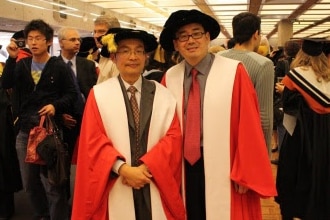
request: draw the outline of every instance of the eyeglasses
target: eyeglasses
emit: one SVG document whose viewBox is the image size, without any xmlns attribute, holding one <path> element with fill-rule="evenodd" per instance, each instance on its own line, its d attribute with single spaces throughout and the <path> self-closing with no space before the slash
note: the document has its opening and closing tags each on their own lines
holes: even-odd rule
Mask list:
<svg viewBox="0 0 330 220">
<path fill-rule="evenodd" d="M 82 40 L 81 38 L 71 38 L 67 39 L 61 39 L 64 40 L 70 41 L 74 43 L 74 42 L 79 41 L 81 44 Z"/>
<path fill-rule="evenodd" d="M 94 37 L 95 35 L 98 36 L 103 35 L 107 33 L 107 30 L 103 29 L 99 29 L 101 30 L 94 30 L 93 33 Z"/>
<path fill-rule="evenodd" d="M 197 32 L 193 33 L 190 35 L 185 34 L 179 35 L 176 39 L 180 41 L 180 42 L 184 42 L 189 40 L 190 36 L 191 37 L 194 39 L 198 39 L 202 38 L 202 36 L 206 33 L 202 32 Z"/>
<path fill-rule="evenodd" d="M 120 50 L 116 52 L 116 53 L 126 57 L 128 57 L 134 53 L 134 55 L 138 56 L 142 56 L 146 53 L 145 52 L 144 50 L 136 50 L 132 51 L 134 50 L 122 49 L 124 50 Z"/>
<path fill-rule="evenodd" d="M 38 43 L 47 39 L 39 37 L 31 38 L 33 37 L 28 37 L 27 40 L 29 43 L 33 43 L 34 42 Z"/>
</svg>

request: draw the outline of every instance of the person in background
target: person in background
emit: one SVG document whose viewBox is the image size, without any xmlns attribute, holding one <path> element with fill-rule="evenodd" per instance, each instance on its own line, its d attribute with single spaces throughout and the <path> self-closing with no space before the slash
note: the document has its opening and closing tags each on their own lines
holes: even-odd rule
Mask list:
<svg viewBox="0 0 330 220">
<path fill-rule="evenodd" d="M 236 43 L 234 48 L 218 53 L 222 56 L 241 61 L 246 68 L 257 94 L 260 112 L 260 115 L 263 132 L 266 143 L 269 156 L 271 155 L 271 144 L 273 125 L 273 97 L 274 75 L 274 67 L 271 60 L 257 53 L 256 52 L 259 47 L 261 39 L 261 18 L 249 12 L 244 12 L 235 16 L 232 22 L 234 39 Z"/>
<path fill-rule="evenodd" d="M 97 79 L 97 75 L 95 66 L 94 62 L 77 56 L 76 55 L 79 51 L 81 40 L 79 33 L 76 28 L 64 27 L 58 30 L 58 36 L 59 44 L 61 49 L 61 53 L 60 57 L 68 66 L 70 61 L 70 66 L 71 76 L 74 77 L 72 81 L 76 82 L 77 88 L 78 96 L 73 104 L 72 108 L 67 113 L 62 115 L 63 123 L 64 124 L 63 131 L 63 135 L 64 141 L 68 144 L 69 148 L 69 154 L 71 159 L 79 134 L 85 101 L 87 98 L 90 90 L 96 83 Z"/>
<path fill-rule="evenodd" d="M 109 29 L 114 28 L 120 28 L 120 24 L 117 18 L 113 16 L 106 15 L 102 15 L 98 17 L 97 17 L 94 22 L 94 27 L 93 36 L 95 40 L 95 42 L 98 48 L 101 49 L 100 57 L 98 61 L 99 65 L 100 72 L 97 80 L 97 84 L 101 83 L 107 79 L 118 75 L 118 70 L 110 58 L 111 54 L 103 44 L 101 40 L 103 35 L 107 33 Z"/>
<path fill-rule="evenodd" d="M 79 51 L 77 54 L 78 57 L 82 57 L 92 61 L 94 62 L 96 69 L 97 76 L 98 76 L 100 71 L 98 62 L 97 61 L 99 57 L 100 53 L 98 48 L 93 37 L 83 37 L 81 43 L 79 50 Z"/>
<path fill-rule="evenodd" d="M 166 22 L 160 35 L 160 44 L 167 51 L 179 51 L 184 60 L 167 71 L 162 82 L 175 96 L 177 104 L 177 113 L 179 117 L 184 139 L 184 187 L 183 191 L 188 219 L 193 220 L 209 219 L 234 220 L 250 219 L 261 220 L 261 214 L 260 197 L 268 197 L 276 195 L 275 183 L 273 178 L 260 121 L 256 94 L 250 79 L 242 63 L 234 60 L 208 53 L 210 41 L 216 38 L 220 32 L 220 27 L 217 21 L 211 17 L 197 10 L 180 10 L 171 14 Z"/>
<path fill-rule="evenodd" d="M 291 64 L 291 69 L 286 75 L 282 81 L 284 88 L 282 96 L 284 115 L 283 123 L 287 131 L 284 138 L 279 155 L 278 169 L 277 174 L 276 183 L 278 195 L 274 200 L 279 203 L 283 220 L 301 219 L 306 220 L 321 220 L 329 219 L 330 215 L 330 195 L 329 191 L 330 177 L 330 153 L 329 149 L 330 137 L 330 109 L 329 105 L 330 97 L 329 93 L 330 89 L 330 66 L 326 57 L 322 52 L 323 41 L 311 39 L 304 39 L 300 50 Z"/>
<path fill-rule="evenodd" d="M 121 28 L 117 28 L 104 36 L 114 55 L 114 62 L 118 67 L 120 74 L 93 87 L 87 101 L 83 118 L 80 139 L 73 206 L 72 219 L 95 219 L 100 220 L 115 219 L 158 220 L 162 219 L 177 220 L 185 220 L 185 211 L 181 196 L 182 138 L 179 122 L 176 113 L 176 101 L 169 91 L 157 82 L 147 80 L 142 77 L 148 53 L 156 49 L 158 44 L 154 36 L 144 31 Z"/>
<path fill-rule="evenodd" d="M 12 37 L 12 39 L 15 39 L 16 43 L 18 40 L 19 44 L 19 48 L 20 48 L 17 58 L 17 62 L 21 59 L 27 57 L 32 56 L 30 49 L 26 47 L 26 44 L 24 35 L 24 31 L 22 30 L 15 32 Z"/>
<path fill-rule="evenodd" d="M 26 57 L 17 62 L 16 61 L 19 51 L 15 39 L 11 39 L 11 43 L 6 47 L 9 54 L 2 76 L 2 87 L 5 89 L 12 89 L 15 91 L 13 99 L 18 101 L 17 108 L 19 125 L 18 134 L 16 138 L 16 148 L 22 176 L 23 186 L 28 195 L 29 202 L 31 203 L 35 217 L 39 219 L 59 219 L 63 220 L 68 219 L 68 208 L 66 190 L 65 186 L 55 186 L 50 184 L 47 180 L 47 171 L 45 166 L 25 162 L 29 133 L 31 129 L 39 124 L 40 116 L 45 115 L 53 116 L 58 125 L 62 114 L 68 112 L 71 105 L 77 97 L 77 93 L 75 87 L 70 71 L 62 60 L 57 57 L 51 57 L 48 51 L 53 42 L 54 30 L 46 23 L 42 20 L 39 19 L 30 21 L 25 27 L 24 32 L 25 40 L 32 53 L 32 57 Z"/>
<path fill-rule="evenodd" d="M 90 60 L 76 56 L 79 51 L 81 40 L 79 33 L 76 28 L 64 27 L 58 30 L 58 36 L 59 44 L 61 49 L 61 53 L 59 57 L 67 64 L 76 87 L 77 95 L 75 102 L 72 103 L 70 110 L 62 114 L 63 132 L 63 141 L 68 144 L 69 157 L 70 161 L 74 164 L 76 164 L 75 159 L 73 160 L 74 151 L 77 154 L 78 143 L 78 139 L 80 131 L 82 117 L 84 109 L 85 101 L 87 98 L 90 90 L 96 83 L 97 77 L 96 68 L 94 62 Z M 68 200 L 71 197 L 70 176 L 67 182 L 67 186 Z M 75 154 L 74 158 L 77 158 Z"/>
<path fill-rule="evenodd" d="M 3 89 L 1 84 L 3 68 L 4 68 L 7 57 L 7 53 L 1 48 L 2 46 L 0 44 L 0 159 L 1 157 L 0 164 L 0 219 L 5 220 L 9 219 L 14 214 L 15 210 L 15 205 L 14 192 L 18 192 L 22 189 L 22 185 L 20 172 L 18 160 L 16 151 L 15 146 L 15 136 L 13 116 L 12 112 L 12 108 L 11 95 L 10 90 Z"/>
<path fill-rule="evenodd" d="M 281 145 L 284 137 L 285 129 L 283 126 L 283 114 L 282 95 L 282 91 L 275 89 L 275 87 L 279 88 L 280 85 L 276 83 L 281 83 L 282 78 L 289 72 L 291 64 L 301 47 L 299 43 L 294 41 L 287 41 L 284 45 L 283 52 L 284 50 L 284 58 L 278 61 L 275 70 L 275 77 L 274 81 L 276 82 L 274 86 L 274 119 L 273 134 L 274 146 L 272 150 L 273 153 L 279 151 Z M 278 162 L 277 159 L 271 161 L 275 166 Z"/>
<path fill-rule="evenodd" d="M 155 51 L 148 53 L 147 57 L 148 57 L 144 73 L 141 75 L 145 78 L 149 80 L 154 80 L 158 82 L 161 82 L 163 75 L 165 74 L 166 68 L 169 62 L 165 59 L 167 58 L 165 50 L 159 45 L 158 46 Z"/>
</svg>

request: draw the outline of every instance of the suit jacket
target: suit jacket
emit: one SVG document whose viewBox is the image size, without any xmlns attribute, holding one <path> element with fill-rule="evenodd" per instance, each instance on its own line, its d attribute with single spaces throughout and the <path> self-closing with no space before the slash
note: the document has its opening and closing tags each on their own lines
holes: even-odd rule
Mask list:
<svg viewBox="0 0 330 220">
<path fill-rule="evenodd" d="M 96 68 L 94 62 L 81 57 L 76 57 L 76 73 L 77 81 L 80 91 L 84 96 L 86 100 L 91 89 L 96 83 L 97 77 Z M 64 141 L 68 144 L 70 157 L 72 157 L 73 153 L 76 143 L 77 137 L 79 136 L 83 111 L 83 106 L 81 110 L 80 106 L 77 110 L 74 106 L 70 110 L 70 112 L 66 112 L 74 117 L 77 121 L 77 125 L 72 129 L 68 129 L 65 127 L 63 127 L 63 135 Z M 79 104 L 77 100 L 76 102 L 72 103 L 72 106 L 76 105 L 85 105 L 83 104 Z M 62 59 L 63 60 L 62 56 L 58 56 Z"/>
<path fill-rule="evenodd" d="M 87 99 L 90 89 L 95 85 L 97 80 L 97 76 L 95 64 L 93 61 L 88 60 L 88 59 L 76 56 L 76 75 L 80 91 L 84 96 L 86 100 Z M 62 59 L 63 60 L 62 56 L 58 56 Z"/>
<path fill-rule="evenodd" d="M 142 77 L 141 99 L 140 104 L 140 133 L 139 141 L 140 151 L 138 156 L 139 158 L 147 152 L 147 146 L 151 115 L 153 107 L 153 103 L 156 87 L 154 83 Z M 147 183 L 142 189 L 138 190 L 133 190 L 134 201 L 140 201 L 140 202 L 136 202 L 135 209 L 140 210 L 136 214 L 136 219 L 142 219 L 147 220 L 151 219 L 151 208 L 150 187 Z M 136 154 L 136 150 L 135 129 L 134 119 L 130 102 L 127 93 L 126 89 L 122 81 L 120 76 L 118 76 L 121 87 L 124 97 L 128 119 L 131 151 L 132 166 L 139 166 L 139 163 L 136 163 L 134 159 Z M 141 202 L 142 200 L 145 202 Z"/>
<path fill-rule="evenodd" d="M 95 85 L 97 80 L 97 76 L 95 64 L 94 62 L 81 57 L 76 57 L 76 67 L 78 84 L 81 92 L 84 96 L 87 99 L 90 89 Z"/>
</svg>

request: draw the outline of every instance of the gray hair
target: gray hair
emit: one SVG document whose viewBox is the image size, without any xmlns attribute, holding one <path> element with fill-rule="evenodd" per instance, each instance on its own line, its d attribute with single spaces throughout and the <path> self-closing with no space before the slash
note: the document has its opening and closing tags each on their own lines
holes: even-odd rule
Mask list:
<svg viewBox="0 0 330 220">
<path fill-rule="evenodd" d="M 94 25 L 102 24 L 106 24 L 108 28 L 108 29 L 113 28 L 120 28 L 120 24 L 117 18 L 113 16 L 107 15 L 102 15 L 98 17 L 97 17 L 95 21 L 94 20 Z"/>
<path fill-rule="evenodd" d="M 65 36 L 68 31 L 77 31 L 79 33 L 77 29 L 72 27 L 63 27 L 59 29 L 58 32 L 58 40 L 62 40 L 65 39 Z"/>
</svg>

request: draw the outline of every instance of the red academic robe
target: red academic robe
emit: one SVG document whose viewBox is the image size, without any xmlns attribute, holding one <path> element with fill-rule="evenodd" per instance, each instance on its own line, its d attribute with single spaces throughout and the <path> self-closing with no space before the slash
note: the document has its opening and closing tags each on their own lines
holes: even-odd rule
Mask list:
<svg viewBox="0 0 330 220">
<path fill-rule="evenodd" d="M 206 219 L 239 220 L 262 220 L 261 212 L 260 199 L 277 195 L 265 141 L 262 130 L 256 93 L 244 66 L 236 61 L 221 57 L 216 56 L 210 71 L 206 84 L 204 100 L 203 118 L 204 152 L 206 204 Z M 177 111 L 182 125 L 183 111 L 182 103 L 183 91 L 183 83 L 184 61 L 168 71 L 163 79 L 163 83 L 171 90 L 177 100 Z M 239 194 L 235 191 L 234 182 L 246 187 L 250 190 L 245 194 Z"/>
<path fill-rule="evenodd" d="M 113 140 L 107 136 L 106 124 L 111 122 L 101 117 L 100 110 L 95 97 L 95 87 L 90 93 L 86 103 L 80 135 L 77 167 L 72 215 L 73 220 L 83 219 L 104 220 L 109 219 L 109 215 L 108 211 L 111 204 L 108 204 L 109 194 L 115 184 L 118 184 L 121 179 L 110 174 L 111 170 L 117 158 L 126 159 L 114 144 Z M 185 220 L 185 212 L 182 199 L 180 193 L 181 189 L 182 139 L 179 122 L 174 110 L 174 114 L 168 116 L 173 118 L 164 136 L 154 145 L 148 151 L 141 159 L 147 166 L 153 176 L 153 183 L 158 190 L 161 199 L 161 203 L 167 219 L 178 220 Z M 126 212 L 134 213 L 134 210 L 126 210 Z M 152 115 L 159 115 L 156 111 Z M 119 79 L 115 78 L 110 80 L 114 81 Z M 121 113 L 126 115 L 126 110 Z M 153 125 L 151 120 L 151 129 Z M 122 114 L 118 112 L 115 114 Z"/>
</svg>

